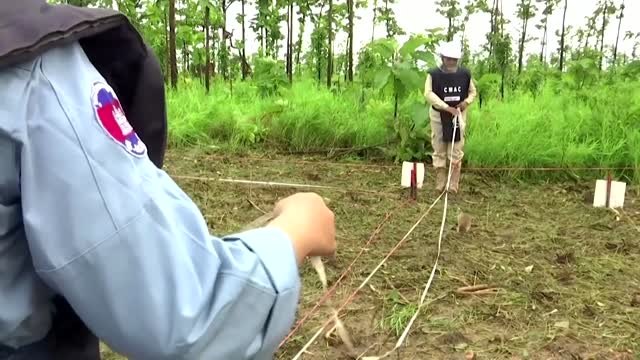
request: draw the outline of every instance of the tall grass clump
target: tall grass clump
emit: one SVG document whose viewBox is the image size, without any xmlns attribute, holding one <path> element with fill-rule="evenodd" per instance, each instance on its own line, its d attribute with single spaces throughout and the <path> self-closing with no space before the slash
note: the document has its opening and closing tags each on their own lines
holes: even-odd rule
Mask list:
<svg viewBox="0 0 640 360">
<path fill-rule="evenodd" d="M 295 83 L 289 88 L 284 88 L 275 96 L 262 96 L 255 85 L 248 82 L 235 84 L 232 92 L 221 82 L 206 96 L 202 86 L 194 81 L 176 91 L 167 91 L 170 140 L 170 146 L 223 144 L 234 146 L 251 146 L 260 145 L 295 151 L 328 148 L 363 147 L 384 144 L 387 136 L 384 115 L 392 111 L 391 104 L 386 102 L 362 105 L 357 101 L 361 93 L 347 89 L 336 94 L 310 80 Z"/>
<path fill-rule="evenodd" d="M 468 121 L 465 160 L 468 165 L 482 167 L 634 167 L 632 177 L 640 179 L 640 83 L 637 79 L 622 80 L 612 76 L 588 80 L 579 78 L 550 77 L 534 91 L 513 91 L 503 100 L 498 97 L 484 97 L 482 107 L 478 101 L 471 108 Z M 257 82 L 238 82 L 231 87 L 228 83 L 216 82 L 208 95 L 198 80 L 182 83 L 179 91 L 167 90 L 170 146 L 221 145 L 239 148 L 256 147 L 294 151 L 313 151 L 321 149 L 383 146 L 396 149 L 402 144 L 390 142 L 394 137 L 394 98 L 366 91 L 356 84 L 330 89 L 312 79 L 301 79 L 266 95 Z M 400 104 L 398 121 L 418 121 L 412 112 L 416 108 Z M 427 134 L 423 150 L 427 155 L 431 150 Z M 426 110 L 421 123 L 429 121 Z M 622 93 L 627 101 L 617 102 Z"/>
<path fill-rule="evenodd" d="M 375 145 L 383 145 L 386 138 L 386 130 L 384 126 L 384 115 L 388 109 L 384 106 L 365 106 L 358 101 L 360 94 L 356 91 L 348 89 L 334 93 L 321 86 L 316 85 L 312 80 L 295 83 L 291 88 L 282 91 L 282 96 L 276 100 L 280 105 L 279 111 L 269 118 L 263 118 L 262 125 L 269 128 L 268 140 L 277 144 L 282 144 L 289 149 L 297 151 L 308 149 L 356 147 L 365 147 Z"/>
<path fill-rule="evenodd" d="M 640 127 L 640 81 L 603 81 L 601 85 L 587 88 L 576 88 L 565 82 L 557 83 L 549 81 L 536 96 L 529 93 L 514 94 L 506 101 L 490 100 L 480 109 L 474 111 L 470 120 L 466 150 L 466 160 L 475 166 L 550 167 L 635 167 L 634 178 L 640 179 L 638 170 Z M 614 100 L 620 98 L 621 93 L 628 100 L 621 104 Z"/>
</svg>

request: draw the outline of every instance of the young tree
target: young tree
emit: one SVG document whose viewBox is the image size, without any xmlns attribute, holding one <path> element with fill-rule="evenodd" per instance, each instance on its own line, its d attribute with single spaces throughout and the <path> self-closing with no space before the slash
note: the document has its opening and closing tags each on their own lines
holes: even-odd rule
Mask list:
<svg viewBox="0 0 640 360">
<path fill-rule="evenodd" d="M 522 72 L 524 52 L 525 45 L 527 41 L 527 33 L 529 20 L 536 16 L 537 7 L 532 2 L 531 0 L 520 0 L 517 9 L 517 17 L 522 21 L 521 26 L 521 33 L 519 42 L 518 57 L 518 75 Z"/>
<path fill-rule="evenodd" d="M 205 90 L 208 95 L 210 88 L 210 32 L 209 34 L 210 26 L 210 8 L 208 4 L 205 4 L 204 24 L 205 34 L 205 64 L 204 69 L 205 75 Z"/>
<path fill-rule="evenodd" d="M 170 61 L 171 86 L 173 89 L 177 89 L 178 75 L 177 63 L 176 50 L 176 15 L 175 0 L 169 0 L 169 51 Z"/>
<path fill-rule="evenodd" d="M 447 33 L 447 41 L 452 41 L 454 37 L 461 29 L 458 18 L 462 15 L 462 11 L 459 0 L 440 0 L 437 2 L 438 8 L 438 13 L 447 18 L 448 22 Z"/>
<path fill-rule="evenodd" d="M 559 70 L 562 71 L 564 70 L 565 54 L 565 50 L 566 28 L 566 18 L 568 7 L 568 0 L 564 0 L 564 7 L 561 31 L 559 51 Z"/>
<path fill-rule="evenodd" d="M 328 43 L 327 48 L 327 66 L 326 73 L 327 77 L 326 82 L 327 88 L 331 88 L 332 84 L 333 70 L 333 41 L 334 37 L 333 28 L 334 17 L 333 10 L 333 0 L 328 0 L 329 5 L 327 15 L 327 24 L 328 34 L 327 39 Z"/>
<path fill-rule="evenodd" d="M 618 18 L 619 19 L 617 33 L 616 38 L 616 42 L 614 47 L 613 56 L 613 62 L 615 65 L 617 61 L 618 49 L 619 43 L 621 30 L 622 20 L 624 18 L 625 2 L 626 1 L 622 0 L 622 2 L 620 6 L 620 12 Z"/>
<path fill-rule="evenodd" d="M 349 82 L 353 82 L 353 70 L 354 52 L 354 26 L 355 0 L 347 0 L 348 18 L 348 32 L 347 63 L 347 79 Z"/>
<path fill-rule="evenodd" d="M 246 56 L 246 0 L 241 0 L 241 12 L 238 16 L 237 20 L 241 25 L 241 45 L 240 43 L 241 53 L 242 65 L 241 69 L 242 75 L 242 79 L 245 80 L 248 74 L 249 69 L 248 68 L 248 64 Z"/>
<path fill-rule="evenodd" d="M 554 13 L 555 9 L 559 4 L 560 0 L 535 0 L 539 3 L 544 6 L 542 12 L 543 16 L 540 22 L 540 24 L 536 25 L 537 30 L 542 30 L 543 34 L 541 38 L 541 44 L 540 57 L 539 55 L 540 62 L 546 62 L 547 56 L 548 27 L 549 23 L 549 17 Z"/>
<path fill-rule="evenodd" d="M 293 83 L 293 30 L 294 8 L 294 0 L 287 0 L 287 35 L 286 58 L 286 70 L 289 81 L 289 83 Z"/>
</svg>

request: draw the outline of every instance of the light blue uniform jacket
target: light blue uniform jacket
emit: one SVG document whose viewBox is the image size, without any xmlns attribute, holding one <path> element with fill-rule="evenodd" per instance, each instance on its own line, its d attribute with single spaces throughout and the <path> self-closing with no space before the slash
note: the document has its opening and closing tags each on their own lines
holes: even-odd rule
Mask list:
<svg viewBox="0 0 640 360">
<path fill-rule="evenodd" d="M 275 229 L 257 229 L 222 238 L 211 236 L 200 210 L 164 171 L 157 169 L 148 158 L 128 151 L 99 124 L 92 97 L 94 83 L 106 81 L 90 63 L 79 44 L 49 51 L 35 60 L 0 72 L 0 344 L 18 347 L 42 338 L 49 329 L 52 309 L 48 302 L 53 292 L 62 293 L 97 336 L 116 350 L 134 359 L 215 360 L 271 359 L 276 348 L 293 323 L 300 290 L 299 274 L 293 247 L 285 233 Z"/>
</svg>

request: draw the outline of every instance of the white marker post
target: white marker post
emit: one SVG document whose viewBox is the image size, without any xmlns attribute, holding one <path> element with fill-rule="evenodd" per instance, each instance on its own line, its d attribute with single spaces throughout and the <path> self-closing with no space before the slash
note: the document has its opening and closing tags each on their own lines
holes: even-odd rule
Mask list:
<svg viewBox="0 0 640 360">
<path fill-rule="evenodd" d="M 403 162 L 402 168 L 401 185 L 402 187 L 411 189 L 410 196 L 413 200 L 417 200 L 417 189 L 422 188 L 424 180 L 425 168 L 423 163 L 413 162 Z"/>
<path fill-rule="evenodd" d="M 626 183 L 624 182 L 613 181 L 610 173 L 607 180 L 597 180 L 596 183 L 595 192 L 593 202 L 593 207 L 604 207 L 613 209 L 618 208 L 622 208 L 624 204 L 626 189 Z"/>
</svg>

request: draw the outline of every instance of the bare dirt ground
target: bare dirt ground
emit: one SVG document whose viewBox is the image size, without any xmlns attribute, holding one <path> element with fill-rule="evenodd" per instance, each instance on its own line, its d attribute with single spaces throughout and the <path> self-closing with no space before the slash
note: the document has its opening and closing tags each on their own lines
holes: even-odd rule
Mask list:
<svg viewBox="0 0 640 360">
<path fill-rule="evenodd" d="M 460 194 L 450 197 L 440 260 L 429 294 L 405 344 L 391 359 L 465 359 L 465 353 L 472 352 L 479 359 L 640 359 L 640 200 L 636 188 L 628 189 L 624 211 L 618 216 L 610 211 L 594 208 L 587 202 L 595 180 L 548 183 L 517 181 L 508 177 L 490 177 L 486 174 L 464 173 Z M 302 189 L 260 186 L 216 181 L 221 178 L 328 185 L 338 189 L 312 189 L 327 198 L 336 214 L 339 248 L 336 260 L 326 264 L 330 287 L 340 277 L 387 215 L 388 219 L 329 299 L 334 304 L 341 305 L 403 237 L 438 195 L 427 188 L 420 192 L 417 203 L 408 202 L 407 190 L 399 188 L 399 166 L 381 165 L 333 164 L 294 157 L 278 157 L 258 161 L 252 156 L 207 157 L 196 152 L 173 152 L 168 155 L 166 169 L 201 208 L 214 234 L 222 235 L 236 231 L 262 214 L 259 209 L 268 210 L 280 198 Z M 356 344 L 367 356 L 380 355 L 393 347 L 414 312 L 434 264 L 443 210 L 444 197 L 369 282 L 340 313 Z M 276 355 L 276 359 L 291 359 L 329 317 L 329 309 L 324 304 L 294 334 Z M 313 269 L 307 263 L 301 271 L 304 285 L 298 318 L 302 319 L 323 295 L 321 284 Z M 339 341 L 320 336 L 301 359 L 348 359 Z M 481 295 L 463 295 L 456 292 L 462 286 L 485 284 L 498 289 L 496 293 Z M 455 232 L 456 216 L 459 210 L 471 213 L 473 220 L 471 233 Z M 433 186 L 433 174 L 427 169 L 426 186 Z M 123 359 L 106 350 L 105 359 Z M 214 180 L 183 178 L 178 176 L 208 177 Z"/>
</svg>

